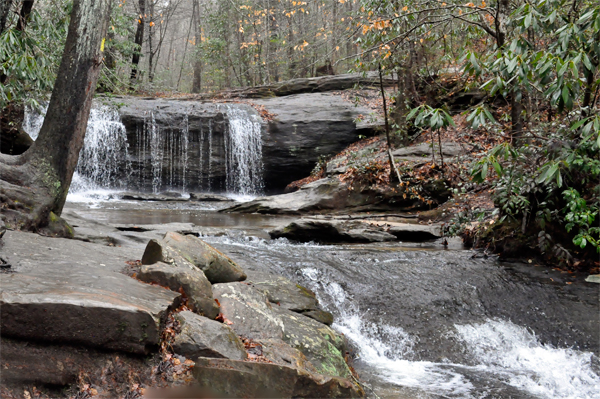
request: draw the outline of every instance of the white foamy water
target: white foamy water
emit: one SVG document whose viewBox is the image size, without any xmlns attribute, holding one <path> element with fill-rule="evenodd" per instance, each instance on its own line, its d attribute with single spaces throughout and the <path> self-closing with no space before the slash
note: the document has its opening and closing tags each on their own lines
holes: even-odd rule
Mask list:
<svg viewBox="0 0 600 399">
<path fill-rule="evenodd" d="M 471 380 L 474 376 L 491 382 L 494 387 L 511 386 L 528 395 L 543 398 L 600 398 L 600 379 L 598 367 L 593 365 L 593 354 L 570 349 L 563 349 L 541 344 L 533 333 L 522 327 L 505 320 L 488 320 L 479 324 L 455 325 L 457 339 L 463 342 L 473 361 L 468 365 L 411 360 L 413 348 L 419 337 L 409 335 L 400 327 L 366 321 L 362 310 L 355 305 L 339 283 L 328 281 L 317 268 L 303 268 L 300 273 L 309 281 L 309 288 L 316 292 L 320 302 L 337 315 L 333 328 L 342 333 L 358 347 L 360 360 L 375 370 L 377 377 L 389 383 L 447 397 L 469 398 L 483 396 L 488 397 L 492 392 L 475 387 Z"/>
<path fill-rule="evenodd" d="M 488 320 L 484 323 L 473 325 L 455 325 L 458 335 L 465 343 L 469 351 L 480 365 L 478 369 L 498 375 L 510 385 L 540 397 L 549 398 L 600 398 L 600 377 L 592 362 L 593 353 L 553 347 L 541 344 L 534 334 L 522 327 L 507 321 Z"/>
<path fill-rule="evenodd" d="M 110 189 L 125 188 L 126 179 L 117 179 L 122 169 L 128 171 L 131 167 L 126 162 L 128 145 L 125 127 L 121 122 L 118 111 L 112 107 L 94 104 L 90 112 L 84 143 L 80 153 L 77 168 L 69 192 L 68 201 L 85 202 L 109 197 Z M 38 137 L 47 109 L 47 104 L 40 110 L 26 108 L 23 128 L 34 140 Z"/>
<path fill-rule="evenodd" d="M 227 172 L 226 179 L 226 186 L 228 192 L 249 200 L 261 194 L 264 188 L 263 177 L 262 146 L 262 130 L 260 117 L 248 109 L 233 105 L 226 104 L 225 107 L 229 125 L 228 133 L 225 137 L 226 165 Z"/>
</svg>

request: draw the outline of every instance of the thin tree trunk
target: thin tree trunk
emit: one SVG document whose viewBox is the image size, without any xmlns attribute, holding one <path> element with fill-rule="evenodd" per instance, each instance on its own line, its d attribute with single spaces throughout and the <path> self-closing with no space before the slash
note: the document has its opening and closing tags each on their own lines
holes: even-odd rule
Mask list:
<svg viewBox="0 0 600 399">
<path fill-rule="evenodd" d="M 149 14 L 148 37 L 148 42 L 149 50 L 148 59 L 149 63 L 148 76 L 148 80 L 150 83 L 153 82 L 154 75 L 153 74 L 153 62 L 155 51 L 153 48 L 153 40 L 154 28 L 153 30 L 154 22 L 154 0 L 149 0 Z"/>
<path fill-rule="evenodd" d="M 4 0 L 0 1 L 0 35 L 7 27 L 7 22 L 9 13 L 12 6 L 13 0 Z"/>
<path fill-rule="evenodd" d="M 136 48 L 133 54 L 132 61 L 132 69 L 130 77 L 132 85 L 136 79 L 138 75 L 138 69 L 142 47 L 144 34 L 145 16 L 145 0 L 139 0 L 139 14 L 137 19 L 136 19 L 138 23 L 134 43 L 135 41 Z"/>
<path fill-rule="evenodd" d="M 102 62 L 100 43 L 105 36 L 109 20 L 111 0 L 74 0 L 65 48 L 46 116 L 37 140 L 28 151 L 19 156 L 0 155 L 0 198 L 3 205 L 0 209 L 3 222 L 13 228 L 21 229 L 38 230 L 54 220 L 51 214 L 59 215 L 62 211 L 83 143 L 93 96 Z M 61 232 L 67 234 L 68 228 Z"/>
<path fill-rule="evenodd" d="M 34 4 L 34 0 L 24 0 L 19 14 L 19 18 L 17 23 L 16 30 L 20 32 L 24 31 L 29 21 L 29 17 L 31 13 Z M 4 74 L 0 74 L 0 83 L 3 84 L 7 81 L 8 76 Z M 10 6 L 6 11 L 8 13 Z"/>
<path fill-rule="evenodd" d="M 194 55 L 195 60 L 194 63 L 194 71 L 192 87 L 192 93 L 200 93 L 202 84 L 202 61 L 198 49 L 200 48 L 201 38 L 200 15 L 200 6 L 198 0 L 193 0 L 193 12 L 195 35 L 195 43 L 196 51 Z"/>
<path fill-rule="evenodd" d="M 398 170 L 395 164 L 391 150 L 391 143 L 390 130 L 388 118 L 386 99 L 383 83 L 383 75 L 382 71 L 381 64 L 379 64 L 379 77 L 380 89 L 383 101 L 384 118 L 385 124 L 385 129 L 387 144 L 387 151 L 390 168 L 390 182 L 400 182 L 402 181 Z"/>
<path fill-rule="evenodd" d="M 179 90 L 180 80 L 181 82 L 182 72 L 184 67 L 187 50 L 188 43 L 190 39 L 190 34 L 193 23 L 194 18 L 191 18 L 188 30 L 186 41 L 182 58 L 181 66 L 177 83 L 176 89 Z"/>
</svg>

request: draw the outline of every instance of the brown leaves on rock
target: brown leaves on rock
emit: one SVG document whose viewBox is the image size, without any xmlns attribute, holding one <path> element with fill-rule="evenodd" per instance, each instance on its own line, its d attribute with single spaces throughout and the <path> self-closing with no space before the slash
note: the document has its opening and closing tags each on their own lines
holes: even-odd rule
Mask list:
<svg viewBox="0 0 600 399">
<path fill-rule="evenodd" d="M 249 338 L 241 337 L 240 338 L 246 349 L 248 356 L 246 360 L 251 362 L 270 363 L 274 363 L 267 359 L 263 354 L 263 348 L 261 344 L 256 342 Z"/>
<path fill-rule="evenodd" d="M 225 324 L 228 325 L 233 325 L 233 322 L 226 318 L 223 313 L 219 313 L 215 319 L 215 320 Z"/>
</svg>

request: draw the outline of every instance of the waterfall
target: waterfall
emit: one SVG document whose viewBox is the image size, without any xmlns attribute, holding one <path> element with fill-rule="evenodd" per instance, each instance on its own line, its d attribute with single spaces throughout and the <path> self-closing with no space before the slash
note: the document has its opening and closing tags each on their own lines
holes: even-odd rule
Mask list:
<svg viewBox="0 0 600 399">
<path fill-rule="evenodd" d="M 184 120 L 182 129 L 180 137 L 180 158 L 182 161 L 182 183 L 181 187 L 182 192 L 186 192 L 186 179 L 188 164 L 188 158 L 189 136 L 189 118 L 186 113 Z"/>
<path fill-rule="evenodd" d="M 264 188 L 262 154 L 262 128 L 260 116 L 250 107 L 242 104 L 219 104 L 208 107 L 212 113 L 206 116 L 207 108 L 200 108 L 202 115 L 193 107 L 174 113 L 165 112 L 160 108 L 150 108 L 132 120 L 124 118 L 128 128 L 135 129 L 129 132 L 129 145 L 126 129 L 121 120 L 118 110 L 110 106 L 94 103 L 89 117 L 88 126 L 76 173 L 73 180 L 71 192 L 88 192 L 109 189 L 131 189 L 158 193 L 168 190 L 180 191 L 199 190 L 210 192 L 224 191 L 231 195 L 246 199 L 262 194 Z M 39 110 L 27 107 L 23 128 L 35 139 L 42 125 L 45 111 L 43 107 Z"/>
<path fill-rule="evenodd" d="M 108 106 L 103 105 L 91 109 L 83 147 L 80 153 L 76 172 L 80 177 L 71 188 L 71 192 L 84 191 L 90 191 L 109 188 L 125 188 L 126 179 L 122 179 L 121 168 L 128 171 L 131 165 L 123 164 L 123 160 L 127 159 L 128 144 L 125 126 L 121 123 L 119 114 L 117 110 Z"/>
<path fill-rule="evenodd" d="M 226 183 L 227 191 L 244 197 L 260 195 L 264 188 L 263 177 L 261 121 L 259 116 L 245 108 L 225 104 L 229 125 L 228 133 L 225 137 L 226 165 Z"/>
<path fill-rule="evenodd" d="M 70 193 L 87 192 L 113 188 L 123 188 L 127 180 L 122 171 L 129 171 L 130 167 L 126 160 L 128 149 L 127 137 L 125 127 L 121 122 L 119 114 L 115 108 L 105 105 L 98 105 L 94 104 L 90 112 L 84 143 L 80 153 L 77 168 L 74 175 L 70 189 Z M 47 108 L 47 103 L 42 109 L 36 110 L 26 106 L 23 128 L 35 141 L 42 126 Z"/>
<path fill-rule="evenodd" d="M 155 194 L 159 193 L 162 183 L 162 172 L 164 152 L 163 141 L 163 137 L 156 123 L 155 116 L 152 111 L 149 126 L 145 127 L 150 134 L 149 140 L 152 172 L 152 189 Z"/>
<path fill-rule="evenodd" d="M 34 140 L 36 140 L 43 123 L 44 119 L 47 109 L 47 104 L 39 106 L 42 108 L 36 109 L 30 106 L 26 106 L 25 109 L 24 118 L 22 126 L 23 130 Z"/>
</svg>

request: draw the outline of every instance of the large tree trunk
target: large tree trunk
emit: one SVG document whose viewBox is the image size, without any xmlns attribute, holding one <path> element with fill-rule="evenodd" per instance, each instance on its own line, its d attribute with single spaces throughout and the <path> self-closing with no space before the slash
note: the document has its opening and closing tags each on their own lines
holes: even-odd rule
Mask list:
<svg viewBox="0 0 600 399">
<path fill-rule="evenodd" d="M 111 0 L 74 0 L 68 34 L 62 59 L 46 116 L 37 140 L 28 151 L 18 156 L 0 155 L 0 198 L 2 202 L 0 213 L 3 222 L 11 228 L 39 231 L 55 220 L 55 215 L 60 215 L 63 208 L 84 139 L 88 118 L 102 60 L 100 45 L 108 26 Z"/>
</svg>

